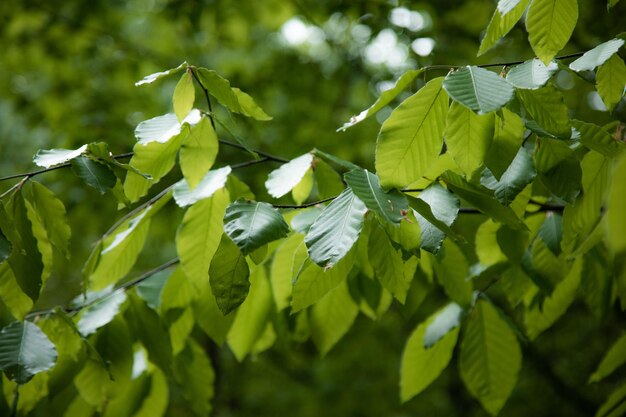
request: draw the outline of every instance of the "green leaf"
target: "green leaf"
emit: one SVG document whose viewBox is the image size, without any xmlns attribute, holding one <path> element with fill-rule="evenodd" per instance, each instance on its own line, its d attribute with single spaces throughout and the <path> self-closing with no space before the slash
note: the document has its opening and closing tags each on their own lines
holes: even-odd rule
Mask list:
<svg viewBox="0 0 626 417">
<path fill-rule="evenodd" d="M 303 263 L 298 268 L 297 280 L 294 285 L 292 295 L 292 314 L 317 302 L 330 291 L 346 280 L 348 274 L 352 268 L 355 260 L 355 251 L 353 250 L 340 260 L 333 268 L 326 270 L 316 265 L 309 259 L 305 259 Z M 298 261 L 302 259 L 297 252 L 294 258 Z M 294 261 L 294 271 L 297 263 Z"/>
<path fill-rule="evenodd" d="M 306 173 L 310 170 L 313 160 L 313 154 L 307 153 L 288 162 L 270 173 L 265 184 L 269 194 L 275 198 L 280 198 L 288 193 L 301 182 Z"/>
<path fill-rule="evenodd" d="M 456 194 L 471 205 L 495 220 L 508 225 L 512 228 L 518 230 L 528 229 L 511 208 L 500 204 L 487 189 L 467 182 L 461 177 L 451 171 L 447 171 L 443 176 L 449 188 Z"/>
<path fill-rule="evenodd" d="M 164 270 L 157 273 L 153 274 L 135 286 L 138 295 L 151 309 L 158 311 L 161 304 L 161 301 L 163 289 L 171 274 L 170 270 Z"/>
<path fill-rule="evenodd" d="M 152 216 L 160 210 L 171 198 L 171 192 L 168 192 L 135 216 L 123 222 L 102 241 L 102 248 L 95 269 L 89 278 L 92 291 L 97 291 L 117 282 L 121 278 L 128 273 L 136 261 L 144 245 Z M 100 250 L 97 246 L 95 250 Z"/>
<path fill-rule="evenodd" d="M 265 121 L 272 120 L 272 117 L 266 114 L 264 110 L 257 104 L 251 96 L 237 88 L 231 88 L 234 94 L 238 101 L 239 105 L 241 109 L 241 114 L 255 119 L 261 121 Z"/>
<path fill-rule="evenodd" d="M 347 170 L 351 170 L 360 168 L 359 166 L 351 162 L 345 160 L 336 156 L 322 151 L 318 149 L 314 149 L 310 152 L 315 156 L 329 163 L 335 164 Z"/>
<path fill-rule="evenodd" d="M 293 283 L 307 257 L 306 248 L 304 244 L 304 236 L 299 233 L 294 233 L 285 240 L 275 251 L 270 273 L 270 280 L 274 299 L 277 311 L 281 311 L 288 307 L 291 299 Z"/>
<path fill-rule="evenodd" d="M 312 225 L 305 237 L 305 243 L 312 261 L 325 269 L 333 268 L 350 250 L 358 238 L 362 228 L 364 215 L 367 209 L 364 203 L 354 194 L 349 187 L 343 192 L 326 207 Z"/>
<path fill-rule="evenodd" d="M 500 109 L 510 101 L 513 97 L 513 87 L 504 79 L 493 72 L 485 69 L 473 66 L 467 66 L 447 75 L 443 83 L 443 87 L 454 101 L 456 101 L 479 114 L 485 114 Z"/>
<path fill-rule="evenodd" d="M 477 114 L 457 102 L 453 102 L 448 113 L 446 121 L 445 140 L 449 152 L 468 178 L 471 178 L 473 173 L 481 166 L 490 147 L 494 133 L 494 114 L 487 114 L 483 115 Z"/>
<path fill-rule="evenodd" d="M 539 236 L 554 255 L 559 256 L 561 252 L 562 228 L 562 216 L 552 213 L 547 213 L 546 217 L 539 230 Z"/>
<path fill-rule="evenodd" d="M 458 338 L 459 329 L 455 327 L 428 349 L 424 345 L 424 338 L 427 330 L 436 319 L 438 312 L 423 323 L 418 326 L 411 334 L 408 339 L 403 352 L 400 373 L 400 393 L 401 401 L 405 402 L 421 392 L 431 384 L 441 373 L 446 367 L 450 360 Z"/>
<path fill-rule="evenodd" d="M 495 123 L 495 131 L 491 145 L 485 156 L 485 164 L 497 179 L 501 177 L 516 156 L 523 141 L 524 133 L 526 129 L 522 120 L 520 117 L 506 108 L 496 114 Z"/>
<path fill-rule="evenodd" d="M 214 388 L 215 374 L 210 360 L 202 346 L 197 343 L 192 337 L 188 343 L 186 348 L 176 358 L 174 362 L 174 374 L 177 381 L 181 387 L 181 394 L 190 403 L 192 411 L 198 416 L 206 416 L 210 415 L 212 408 L 211 404 L 214 394 Z"/>
<path fill-rule="evenodd" d="M 589 382 L 598 382 L 611 374 L 625 363 L 626 363 L 626 334 L 620 337 L 611 347 L 607 352 L 595 371 L 590 377 Z"/>
<path fill-rule="evenodd" d="M 626 255 L 626 219 L 624 215 L 624 207 L 626 207 L 626 194 L 624 191 L 624 186 L 623 179 L 626 178 L 626 154 L 623 154 L 614 166 L 612 171 L 610 187 L 609 187 L 606 207 L 607 227 L 607 242 L 613 253 L 617 254 Z"/>
<path fill-rule="evenodd" d="M 317 160 L 314 168 L 313 168 L 315 183 L 317 187 L 318 197 L 322 199 L 334 197 L 340 194 L 345 188 L 340 175 L 326 163 L 322 160 Z"/>
<path fill-rule="evenodd" d="M 83 310 L 77 325 L 78 329 L 83 336 L 87 336 L 95 332 L 100 328 L 111 322 L 119 312 L 121 306 L 126 300 L 126 295 L 123 290 L 113 291 L 109 288 L 92 295 L 97 301 L 89 303 L 89 307 Z"/>
<path fill-rule="evenodd" d="M 176 202 L 180 207 L 187 207 L 205 199 L 209 198 L 216 192 L 224 187 L 229 176 L 232 171 L 230 166 L 226 166 L 218 169 L 208 171 L 204 177 L 196 187 L 191 190 L 188 182 L 184 179 L 177 182 L 173 188 L 173 195 Z"/>
<path fill-rule="evenodd" d="M 529 35 L 529 41 L 537 57 L 547 66 L 559 51 L 566 45 L 576 25 L 578 17 L 578 4 L 577 0 L 533 0 L 528 10 L 526 22 L 526 28 Z"/>
<path fill-rule="evenodd" d="M 535 58 L 515 66 L 508 72 L 506 78 L 508 82 L 517 88 L 524 89 L 537 89 L 544 86 L 547 82 L 558 69 L 558 65 L 552 60 L 546 67 L 541 60 Z"/>
<path fill-rule="evenodd" d="M 495 197 L 504 205 L 510 205 L 524 188 L 533 181 L 537 174 L 531 154 L 524 148 L 522 147 L 515 158 L 507 169 L 502 175 L 498 182 L 489 169 L 484 170 L 480 181 L 483 186 L 494 191 Z"/>
<path fill-rule="evenodd" d="M 244 256 L 230 238 L 226 235 L 222 235 L 220 243 L 211 261 L 209 269 L 209 277 L 211 288 L 216 300 L 218 306 L 224 315 L 228 314 L 244 302 L 248 293 L 250 285 L 249 279 L 250 271 Z"/>
<path fill-rule="evenodd" d="M 387 105 L 394 99 L 412 83 L 414 79 L 424 71 L 423 67 L 422 69 L 412 70 L 407 71 L 400 76 L 395 83 L 394 86 L 382 92 L 374 104 L 357 115 L 350 117 L 352 118 L 336 131 L 344 131 L 375 114 Z"/>
<path fill-rule="evenodd" d="M 525 0 L 517 1 L 516 5 L 510 8 L 515 2 L 515 0 L 501 0 L 490 21 L 484 37 L 481 42 L 477 55 L 479 56 L 485 53 L 495 45 L 499 39 L 506 35 L 515 25 L 524 13 L 530 0 Z M 501 3 L 506 3 L 506 6 L 501 6 Z"/>
<path fill-rule="evenodd" d="M 135 83 L 135 86 L 139 86 L 145 84 L 150 84 L 156 81 L 177 73 L 187 68 L 188 64 L 184 62 L 175 68 L 169 69 L 165 71 L 154 73 L 146 76 L 141 80 Z"/>
<path fill-rule="evenodd" d="M 192 110 L 195 98 L 195 91 L 192 74 L 190 69 L 188 69 L 182 76 L 176 86 L 173 95 L 173 108 L 177 118 L 181 123 L 189 113 Z"/>
<path fill-rule="evenodd" d="M 293 199 L 296 204 L 301 204 L 305 202 L 309 197 L 313 189 L 314 183 L 314 178 L 313 171 L 310 169 L 305 172 L 305 174 L 299 183 L 291 190 L 291 194 Z"/>
<path fill-rule="evenodd" d="M 224 189 L 217 191 L 212 197 L 201 200 L 189 208 L 185 214 L 176 234 L 176 243 L 177 251 L 184 272 L 193 285 L 197 286 L 207 280 L 210 263 L 214 256 L 220 243 L 220 237 L 223 233 L 223 219 L 229 200 L 228 192 Z"/>
<path fill-rule="evenodd" d="M 456 219 L 459 209 L 460 203 L 459 199 L 439 184 L 434 183 L 420 193 L 419 197 L 415 200 L 411 199 L 410 202 L 415 211 L 415 216 L 418 222 L 421 231 L 420 240 L 420 244 L 422 248 L 432 253 L 437 253 L 446 235 L 455 235 L 450 228 Z"/>
<path fill-rule="evenodd" d="M 349 291 L 346 281 L 328 293 L 311 308 L 309 316 L 309 326 L 311 334 L 311 338 L 322 356 L 326 355 L 330 350 L 348 331 L 352 326 L 359 312 L 359 308 L 353 301 Z"/>
<path fill-rule="evenodd" d="M 596 86 L 598 93 L 602 99 L 608 110 L 612 112 L 615 107 L 623 97 L 626 83 L 626 66 L 621 58 L 617 55 L 613 55 L 610 59 L 600 66 L 596 74 Z"/>
<path fill-rule="evenodd" d="M 260 266 L 255 269 L 250 277 L 250 293 L 239 309 L 227 336 L 227 341 L 230 348 L 238 361 L 242 361 L 245 357 L 253 348 L 255 344 L 263 334 L 272 311 L 272 300 L 271 289 L 263 266 Z"/>
<path fill-rule="evenodd" d="M 192 306 L 196 322 L 199 328 L 211 338 L 214 342 L 220 346 L 224 344 L 228 332 L 236 314 L 223 315 L 218 306 L 215 298 L 213 294 L 208 280 L 196 289 L 196 297 L 192 302 Z"/>
<path fill-rule="evenodd" d="M 12 244 L 0 230 L 0 263 L 4 262 L 7 258 L 8 259 L 11 254 L 13 246 Z"/>
<path fill-rule="evenodd" d="M 182 172 L 191 189 L 195 188 L 204 178 L 209 170 L 214 164 L 218 151 L 219 146 L 217 136 L 211 124 L 209 117 L 203 116 L 200 120 L 197 125 L 192 128 L 190 133 L 183 141 L 180 150 L 179 158 Z"/>
<path fill-rule="evenodd" d="M 203 68 L 198 68 L 197 73 L 203 85 L 209 92 L 215 98 L 225 107 L 230 111 L 240 113 L 241 109 L 238 98 L 233 91 L 228 80 L 218 75 L 217 72 Z"/>
<path fill-rule="evenodd" d="M 24 293 L 19 285 L 13 272 L 8 262 L 0 263 L 0 298 L 10 313 L 17 319 L 23 319 L 26 314 L 33 308 L 33 301 Z"/>
<path fill-rule="evenodd" d="M 469 271 L 469 265 L 465 256 L 458 246 L 448 239 L 443 244 L 443 246 L 436 256 L 437 261 L 435 268 L 438 280 L 443 287 L 446 294 L 451 300 L 465 308 L 470 307 L 472 303 L 474 286 L 472 281 L 468 279 Z"/>
<path fill-rule="evenodd" d="M 437 78 L 428 82 L 423 88 L 400 104 L 383 124 L 377 140 L 376 151 L 376 170 L 382 186 L 386 188 L 401 188 L 419 179 L 426 171 L 440 153 L 443 142 L 443 133 L 445 125 L 445 116 L 448 110 L 448 96 L 442 88 L 442 78 Z"/>
<path fill-rule="evenodd" d="M 30 380 L 33 376 L 41 372 L 51 369 L 55 365 L 57 358 L 57 352 L 55 347 L 45 334 L 36 325 L 28 321 L 23 322 L 14 322 L 3 328 L 0 332 L 0 370 L 3 370 L 9 379 L 19 384 L 24 384 Z"/>
<path fill-rule="evenodd" d="M 583 71 L 592 71 L 597 67 L 603 64 L 613 56 L 624 44 L 624 40 L 616 38 L 603 43 L 586 52 L 580 57 L 571 63 L 570 63 L 569 68 L 574 71 L 578 72 Z"/>
<path fill-rule="evenodd" d="M 187 115 L 187 117 L 180 122 L 174 113 L 170 113 L 143 121 L 139 123 L 135 130 L 135 136 L 139 144 L 143 145 L 147 145 L 153 142 L 166 143 L 176 136 L 180 135 L 184 124 L 194 126 L 203 118 L 197 109 Z"/>
<path fill-rule="evenodd" d="M 608 398 L 596 412 L 595 417 L 618 417 L 623 416 L 626 411 L 626 384 L 625 384 L 615 389 Z"/>
<path fill-rule="evenodd" d="M 538 125 L 543 129 L 556 137 L 563 139 L 569 139 L 571 136 L 571 128 L 569 118 L 568 110 L 564 102 L 562 94 L 554 87 L 549 84 L 537 90 L 517 90 L 517 95 L 527 112 Z"/>
<path fill-rule="evenodd" d="M 524 322 L 529 339 L 533 340 L 543 332 L 554 324 L 566 311 L 574 300 L 581 281 L 582 263 L 580 258 L 575 261 L 569 272 L 562 281 L 558 283 L 550 296 L 546 297 L 541 305 L 528 306 L 525 312 L 524 318 Z"/>
<path fill-rule="evenodd" d="M 602 128 L 592 123 L 587 123 L 577 120 L 572 120 L 573 127 L 580 132 L 580 142 L 588 148 L 600 153 L 608 158 L 614 158 L 620 155 L 620 152 L 624 150 L 624 146 Z"/>
<path fill-rule="evenodd" d="M 383 287 L 387 290 L 397 299 L 404 304 L 407 294 L 417 266 L 417 259 L 413 257 L 404 262 L 401 251 L 394 248 L 384 230 L 378 222 L 375 222 L 370 233 L 368 243 L 368 258 L 375 272 L 376 277 Z"/>
<path fill-rule="evenodd" d="M 130 301 L 129 306 L 126 310 L 125 316 L 128 321 L 133 333 L 145 348 L 149 356 L 149 360 L 165 372 L 169 372 L 172 365 L 172 350 L 168 331 L 165 325 L 156 311 L 151 309 L 141 300 L 132 294 L 128 296 Z"/>
<path fill-rule="evenodd" d="M 106 165 L 83 156 L 79 156 L 71 160 L 72 171 L 89 186 L 96 189 L 101 195 L 115 186 L 117 179 L 112 170 Z"/>
<path fill-rule="evenodd" d="M 380 186 L 378 177 L 374 174 L 362 169 L 350 171 L 344 175 L 344 179 L 355 195 L 365 204 L 367 208 L 377 213 L 384 219 L 391 223 L 400 223 L 402 219 L 406 216 L 409 206 L 407 201 L 403 194 L 395 190 L 385 192 Z"/>
<path fill-rule="evenodd" d="M 497 415 L 504 405 L 516 384 L 522 358 L 519 344 L 514 333 L 507 322 L 501 317 L 499 312 L 488 302 L 479 300 L 476 304 L 469 318 L 461 345 L 460 359 L 460 370 L 461 378 L 472 395 L 479 400 L 485 410 L 493 416 Z"/>
<path fill-rule="evenodd" d="M 43 150 L 39 150 L 33 159 L 33 162 L 40 167 L 48 168 L 65 163 L 81 155 L 87 151 L 87 145 L 84 145 L 75 150 L 59 149 Z"/>
<path fill-rule="evenodd" d="M 237 244 L 243 255 L 247 255 L 264 245 L 275 240 L 286 237 L 289 232 L 289 227 L 279 212 L 268 203 L 238 200 L 232 203 L 227 207 L 224 218 L 224 232 Z"/>
<path fill-rule="evenodd" d="M 465 314 L 465 310 L 456 303 L 449 303 L 432 316 L 432 320 L 427 327 L 424 335 L 423 344 L 424 348 L 428 349 L 435 345 L 438 341 L 442 339 L 453 330 L 458 328 Z"/>
</svg>

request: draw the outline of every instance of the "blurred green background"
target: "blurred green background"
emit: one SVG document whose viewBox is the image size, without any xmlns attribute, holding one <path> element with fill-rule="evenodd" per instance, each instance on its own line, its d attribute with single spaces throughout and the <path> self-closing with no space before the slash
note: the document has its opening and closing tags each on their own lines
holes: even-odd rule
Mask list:
<svg viewBox="0 0 626 417">
<path fill-rule="evenodd" d="M 342 134 L 335 129 L 374 101 L 404 70 L 432 64 L 460 65 L 523 60 L 533 57 L 523 26 L 518 25 L 494 50 L 476 59 L 479 42 L 497 3 L 493 0 L 442 0 L 423 2 L 380 1 L 210 0 L 198 1 L 164 0 L 0 1 L 0 176 L 34 169 L 31 158 L 38 149 L 73 148 L 92 141 L 106 141 L 113 153 L 129 152 L 134 144 L 133 128 L 141 121 L 171 111 L 171 96 L 176 79 L 136 88 L 134 82 L 151 73 L 179 65 L 183 61 L 213 69 L 251 95 L 275 119 L 262 123 L 237 119 L 235 131 L 255 147 L 290 159 L 316 147 L 372 169 L 377 130 L 392 108 Z M 238 364 L 226 347 L 217 354 L 218 387 L 214 407 L 215 416 L 478 416 L 486 413 L 464 390 L 454 362 L 426 392 L 404 405 L 399 405 L 398 372 L 402 348 L 412 328 L 443 303 L 444 296 L 432 290 L 417 308 L 395 306 L 377 323 L 360 316 L 352 330 L 323 360 L 310 343 L 281 342 L 275 349 Z M 567 316 L 530 346 L 524 346 L 524 367 L 518 386 L 502 412 L 502 416 L 591 416 L 624 371 L 601 384 L 587 385 L 587 379 L 610 344 L 626 326 L 624 315 L 616 311 L 599 321 L 582 302 L 571 307 Z M 71 260 L 58 268 L 38 306 L 63 304 L 80 291 L 80 269 L 94 242 L 119 217 L 114 200 L 82 185 L 67 169 L 36 178 L 54 190 L 66 204 L 73 232 Z M 624 31 L 625 1 L 608 13 L 604 0 L 580 0 L 578 27 L 561 55 L 586 50 Z M 182 213 L 171 205 L 154 224 L 136 271 L 157 265 L 174 256 L 174 228 Z M 554 79 L 571 103 L 582 95 L 573 117 L 602 124 L 610 119 L 590 84 L 562 70 Z M 267 198 L 262 185 L 273 166 L 267 164 L 237 171 L 262 200 Z M 223 147 L 219 159 L 222 164 L 249 160 L 246 154 Z M 460 226 L 474 229 L 483 218 L 468 215 Z M 162 187 L 173 182 L 180 173 L 174 172 L 160 182 Z M 623 102 L 616 115 L 626 122 Z M 14 182 L 0 182 L 0 193 Z M 411 89 L 420 88 L 421 79 Z"/>
</svg>

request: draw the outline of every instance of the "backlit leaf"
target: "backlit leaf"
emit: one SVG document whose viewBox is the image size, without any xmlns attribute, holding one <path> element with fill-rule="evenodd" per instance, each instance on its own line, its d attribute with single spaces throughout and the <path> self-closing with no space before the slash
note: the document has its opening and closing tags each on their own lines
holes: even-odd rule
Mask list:
<svg viewBox="0 0 626 417">
<path fill-rule="evenodd" d="M 577 0 L 533 0 L 528 10 L 526 22 L 526 27 L 529 34 L 529 41 L 537 57 L 547 66 L 554 57 L 567 43 L 576 25 L 578 17 L 578 4 Z"/>
<path fill-rule="evenodd" d="M 515 25 L 524 13 L 530 0 L 500 0 L 486 30 L 485 36 L 482 40 L 477 55 L 479 56 L 485 53 L 495 45 L 499 39 L 506 35 Z M 511 5 L 514 8 L 510 9 Z"/>
<path fill-rule="evenodd" d="M 141 80 L 135 83 L 135 86 L 139 86 L 145 84 L 150 84 L 158 80 L 177 73 L 188 67 L 188 63 L 184 62 L 176 68 L 169 69 L 165 71 L 154 73 L 146 76 Z"/>
<path fill-rule="evenodd" d="M 179 157 L 181 169 L 185 178 L 191 189 L 194 189 L 203 179 L 206 175 L 208 170 L 213 166 L 218 152 L 218 138 L 211 124 L 209 117 L 202 117 L 200 121 L 191 130 L 191 131 L 183 141 L 180 149 L 180 153 Z"/>
<path fill-rule="evenodd" d="M 195 96 L 195 91 L 192 74 L 189 68 L 180 79 L 175 88 L 173 95 L 173 109 L 178 121 L 182 122 L 192 109 L 193 107 Z"/>
<path fill-rule="evenodd" d="M 605 62 L 597 71 L 596 76 L 596 86 L 598 93 L 609 111 L 612 111 L 622 98 L 626 89 L 626 66 L 621 58 L 617 55 L 613 55 L 610 59 Z"/>
<path fill-rule="evenodd" d="M 564 103 L 562 94 L 554 87 L 550 85 L 548 85 L 536 90 L 517 90 L 517 95 L 527 112 L 538 125 L 549 133 L 559 138 L 568 139 L 571 137 L 571 128 L 569 120 L 568 109 Z"/>
<path fill-rule="evenodd" d="M 465 312 L 457 303 L 450 303 L 443 308 L 439 310 L 436 314 L 432 316 L 432 320 L 426 329 L 423 342 L 424 348 L 428 349 L 434 345 L 454 329 L 459 327 Z"/>
<path fill-rule="evenodd" d="M 576 130 L 580 132 L 580 142 L 588 148 L 600 153 L 608 158 L 613 158 L 618 157 L 625 147 L 613 137 L 604 129 L 592 123 L 587 123 L 577 120 L 572 120 L 572 124 Z"/>
<path fill-rule="evenodd" d="M 495 177 L 499 179 L 509 166 L 517 154 L 523 140 L 525 129 L 524 123 L 520 117 L 506 108 L 503 108 L 502 111 L 497 113 L 495 119 L 495 129 L 493 139 L 490 147 L 485 157 L 484 163 L 490 170 Z"/>
<path fill-rule="evenodd" d="M 622 335 L 611 347 L 607 352 L 595 371 L 590 377 L 589 382 L 597 382 L 605 378 L 611 374 L 625 363 L 626 363 L 626 335 Z"/>
</svg>

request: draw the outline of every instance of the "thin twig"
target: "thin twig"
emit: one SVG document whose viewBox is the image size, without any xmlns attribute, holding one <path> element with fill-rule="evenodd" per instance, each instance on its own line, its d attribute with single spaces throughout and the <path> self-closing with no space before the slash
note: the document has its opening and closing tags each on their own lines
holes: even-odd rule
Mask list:
<svg viewBox="0 0 626 417">
<path fill-rule="evenodd" d="M 215 131 L 216 131 L 216 127 L 215 122 L 213 116 L 212 106 L 209 93 L 208 90 L 203 84 L 196 73 L 195 68 L 190 66 L 187 70 L 191 72 L 192 76 L 196 81 L 202 90 L 204 94 L 208 107 L 210 113 L 209 116 L 211 124 L 214 130 Z"/>
<path fill-rule="evenodd" d="M 278 156 L 273 155 L 266 152 L 255 149 L 249 149 L 254 152 L 273 161 L 283 163 L 289 162 L 289 159 Z M 220 143 L 232 147 L 242 150 L 249 151 L 246 147 L 238 143 L 229 141 L 224 139 L 218 139 Z"/>
<path fill-rule="evenodd" d="M 21 188 L 26 181 L 31 177 L 29 176 L 25 176 L 25 177 L 1 195 L 0 194 L 0 199 L 1 199 L 8 195 L 15 190 Z"/>
<path fill-rule="evenodd" d="M 258 164 L 267 162 L 272 160 L 266 157 L 261 158 L 256 160 L 252 160 L 230 165 L 231 169 L 233 169 L 233 170 L 242 168 Z"/>
<path fill-rule="evenodd" d="M 282 205 L 274 204 L 273 207 L 281 209 L 298 209 L 310 207 L 330 201 L 331 201 L 338 197 L 337 196 L 331 197 L 321 200 L 312 202 L 299 205 Z"/>
</svg>

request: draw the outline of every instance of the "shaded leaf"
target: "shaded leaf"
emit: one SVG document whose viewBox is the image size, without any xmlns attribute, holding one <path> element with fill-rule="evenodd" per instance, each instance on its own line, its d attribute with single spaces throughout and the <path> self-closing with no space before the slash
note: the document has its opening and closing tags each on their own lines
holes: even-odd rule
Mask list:
<svg viewBox="0 0 626 417">
<path fill-rule="evenodd" d="M 218 306 L 225 316 L 242 304 L 247 297 L 250 285 L 249 279 L 250 271 L 244 256 L 230 238 L 226 235 L 222 235 L 220 243 L 211 261 L 209 269 L 209 279 L 212 291 Z"/>
<path fill-rule="evenodd" d="M 612 252 L 616 254 L 626 255 L 626 216 L 624 216 L 624 207 L 626 207 L 626 194 L 624 191 L 624 186 L 623 179 L 626 178 L 626 154 L 623 154 L 614 166 L 612 171 L 610 187 L 609 187 L 606 207 L 607 227 L 607 243 Z"/>
<path fill-rule="evenodd" d="M 626 66 L 621 58 L 617 55 L 613 55 L 610 59 L 600 66 L 596 74 L 596 86 L 598 93 L 608 110 L 612 111 L 624 95 L 626 80 Z"/>
<path fill-rule="evenodd" d="M 506 35 L 515 25 L 524 13 L 530 0 L 501 0 L 498 5 L 489 23 L 484 37 L 481 42 L 477 55 L 479 56 L 485 53 L 495 45 L 499 39 Z M 508 9 L 516 2 L 518 3 L 511 9 Z"/>
<path fill-rule="evenodd" d="M 624 148 L 623 144 L 619 142 L 602 128 L 592 123 L 587 123 L 577 120 L 572 120 L 572 124 L 576 130 L 580 132 L 580 142 L 588 148 L 600 153 L 608 158 L 614 158 L 620 155 L 620 153 Z"/>
<path fill-rule="evenodd" d="M 562 216 L 552 213 L 548 213 L 539 230 L 539 235 L 548 248 L 557 256 L 561 253 L 562 227 Z"/>
<path fill-rule="evenodd" d="M 512 99 L 513 95 L 513 88 L 507 81 L 491 71 L 481 68 L 473 66 L 467 66 L 447 75 L 443 83 L 443 87 L 453 100 L 480 114 L 485 114 L 500 109 Z"/>
<path fill-rule="evenodd" d="M 7 258 L 8 259 L 12 251 L 13 247 L 11 243 L 2 232 L 0 229 L 0 263 L 4 262 Z"/>
<path fill-rule="evenodd" d="M 190 339 L 185 349 L 176 358 L 174 362 L 174 374 L 177 381 L 181 387 L 181 395 L 189 402 L 194 413 L 199 416 L 206 416 L 210 414 L 212 409 L 211 401 L 214 395 L 214 388 L 215 374 L 211 362 L 204 349 L 194 339 Z"/>
<path fill-rule="evenodd" d="M 533 181 L 537 174 L 531 154 L 523 147 L 519 149 L 517 155 L 507 169 L 502 175 L 498 182 L 489 169 L 484 170 L 480 181 L 483 186 L 494 191 L 495 197 L 504 205 L 510 205 L 521 191 L 529 184 Z"/>
<path fill-rule="evenodd" d="M 28 321 L 23 322 L 14 322 L 3 328 L 0 332 L 0 369 L 4 371 L 8 378 L 20 384 L 24 384 L 30 380 L 34 375 L 52 368 L 55 364 L 57 359 L 57 352 L 55 347 L 45 334 L 36 325 Z"/>
<path fill-rule="evenodd" d="M 443 246 L 436 256 L 437 262 L 435 265 L 435 269 L 439 283 L 443 286 L 444 291 L 449 298 L 456 303 L 466 308 L 471 306 L 473 297 L 474 286 L 472 281 L 468 279 L 469 267 L 467 259 L 459 247 L 450 240 L 446 240 L 443 244 Z"/>
<path fill-rule="evenodd" d="M 605 378 L 611 374 L 625 363 L 626 363 L 626 335 L 622 335 L 609 349 L 595 371 L 590 377 L 589 382 L 597 382 Z"/>
<path fill-rule="evenodd" d="M 594 417 L 618 417 L 623 416 L 626 411 L 626 383 L 613 391 L 609 396 L 605 402 L 600 407 L 596 413 Z"/>
<path fill-rule="evenodd" d="M 72 171 L 89 186 L 96 189 L 101 195 L 115 186 L 117 179 L 112 170 L 106 165 L 83 156 L 79 156 L 71 160 Z"/>
</svg>

